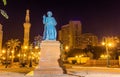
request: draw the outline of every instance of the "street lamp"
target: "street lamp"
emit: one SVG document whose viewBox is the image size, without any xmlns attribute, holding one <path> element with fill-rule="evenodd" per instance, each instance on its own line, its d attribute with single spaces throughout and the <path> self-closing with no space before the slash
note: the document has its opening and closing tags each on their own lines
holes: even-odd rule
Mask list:
<svg viewBox="0 0 120 77">
<path fill-rule="evenodd" d="M 2 53 L 6 53 L 6 51 L 4 50 L 2 50 Z"/>
<path fill-rule="evenodd" d="M 28 46 L 24 46 L 23 57 L 23 63 L 26 63 L 26 60 L 28 60 L 28 57 L 26 57 L 28 48 Z"/>
<path fill-rule="evenodd" d="M 4 68 L 7 68 L 8 64 L 8 59 L 9 53 L 9 49 L 7 49 L 6 54 L 6 67 Z"/>
<path fill-rule="evenodd" d="M 66 45 L 64 49 L 63 56 L 63 61 L 67 60 L 67 54 L 69 50 L 69 46 Z"/>
<path fill-rule="evenodd" d="M 110 42 L 109 38 L 105 37 L 104 40 L 104 42 L 102 42 L 102 45 L 104 45 L 106 50 L 107 56 L 107 66 L 108 68 L 110 63 L 109 60 L 109 47 L 112 47 L 112 43 Z"/>
<path fill-rule="evenodd" d="M 19 54 L 21 54 L 20 57 L 21 61 L 20 62 L 23 68 L 26 64 L 27 56 L 26 58 L 27 54 L 28 46 L 24 45 L 22 47 L 22 52 Z"/>
<path fill-rule="evenodd" d="M 28 49 L 28 46 L 24 46 L 24 49 Z"/>
<path fill-rule="evenodd" d="M 32 53 L 33 55 L 32 51 L 32 47 L 33 47 L 31 43 L 30 48 L 30 62 L 29 67 L 32 67 Z"/>
<path fill-rule="evenodd" d="M 35 63 L 38 64 L 39 60 L 40 53 L 40 49 L 39 46 L 35 46 L 35 50 L 34 48 L 35 51 L 32 58 L 34 58 Z"/>
<path fill-rule="evenodd" d="M 65 46 L 65 50 L 68 50 L 70 48 L 67 46 Z"/>
</svg>

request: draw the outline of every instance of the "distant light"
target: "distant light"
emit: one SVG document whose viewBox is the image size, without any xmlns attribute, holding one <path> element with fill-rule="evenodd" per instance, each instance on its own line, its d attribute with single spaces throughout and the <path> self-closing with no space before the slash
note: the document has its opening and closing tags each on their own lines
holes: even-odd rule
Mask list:
<svg viewBox="0 0 120 77">
<path fill-rule="evenodd" d="M 7 58 L 3 57 L 1 58 L 4 60 Z"/>
<path fill-rule="evenodd" d="M 70 48 L 67 46 L 64 48 L 67 50 Z"/>
<path fill-rule="evenodd" d="M 113 45 L 110 43 L 107 45 L 111 47 Z"/>
<path fill-rule="evenodd" d="M 14 53 L 13 49 L 11 52 L 12 53 Z"/>
<path fill-rule="evenodd" d="M 75 56 L 75 58 L 78 58 L 78 56 Z"/>
<path fill-rule="evenodd" d="M 5 53 L 7 51 L 3 50 L 2 49 L 2 53 Z"/>
<path fill-rule="evenodd" d="M 41 54 L 39 51 L 38 54 Z"/>
<path fill-rule="evenodd" d="M 26 57 L 26 54 L 24 54 L 24 57 Z"/>
<path fill-rule="evenodd" d="M 24 49 L 28 49 L 28 46 L 24 46 Z"/>
<path fill-rule="evenodd" d="M 35 45 L 35 49 L 38 49 L 40 47 L 36 46 Z"/>
<path fill-rule="evenodd" d="M 16 55 L 19 57 L 20 57 L 20 54 Z"/>
<path fill-rule="evenodd" d="M 105 42 L 102 42 L 102 45 L 105 45 Z"/>
</svg>

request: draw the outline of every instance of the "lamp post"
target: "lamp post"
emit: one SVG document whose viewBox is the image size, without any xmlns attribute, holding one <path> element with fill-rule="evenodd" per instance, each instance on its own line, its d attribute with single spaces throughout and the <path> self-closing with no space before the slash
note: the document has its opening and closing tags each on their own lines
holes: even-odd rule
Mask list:
<svg viewBox="0 0 120 77">
<path fill-rule="evenodd" d="M 35 57 L 35 63 L 37 64 L 39 61 L 38 62 L 39 58 L 39 54 L 40 54 L 39 50 L 39 46 L 35 46 L 35 51 L 34 55 L 37 55 L 33 57 Z"/>
<path fill-rule="evenodd" d="M 107 58 L 107 66 L 108 68 L 110 63 L 109 58 L 109 47 L 113 46 L 112 45 L 112 43 L 110 43 L 109 37 L 105 37 L 104 40 L 104 42 L 102 42 L 102 45 L 104 45 L 106 50 Z"/>
<path fill-rule="evenodd" d="M 32 67 L 32 47 L 33 47 L 31 43 L 30 48 L 30 62 L 29 67 Z"/>
<path fill-rule="evenodd" d="M 109 56 L 108 45 L 106 43 L 105 47 L 106 47 L 107 59 L 107 66 L 108 68 L 110 63 L 109 60 Z"/>
<path fill-rule="evenodd" d="M 9 49 L 7 49 L 6 54 L 6 67 L 5 68 L 9 67 L 8 66 L 8 59 L 9 53 Z"/>
<path fill-rule="evenodd" d="M 23 58 L 24 56 L 23 61 L 25 62 L 25 64 L 28 59 L 28 57 L 26 57 L 26 56 L 28 52 L 27 53 L 28 49 L 28 46 L 24 46 L 24 54 Z"/>
<path fill-rule="evenodd" d="M 67 54 L 69 50 L 69 46 L 66 45 L 65 48 L 64 56 L 64 60 L 68 59 L 67 58 Z"/>
<path fill-rule="evenodd" d="M 22 54 L 20 55 L 21 59 L 22 68 L 23 67 L 24 67 L 26 63 L 27 58 L 26 55 L 28 47 L 29 46 L 22 46 Z"/>
</svg>

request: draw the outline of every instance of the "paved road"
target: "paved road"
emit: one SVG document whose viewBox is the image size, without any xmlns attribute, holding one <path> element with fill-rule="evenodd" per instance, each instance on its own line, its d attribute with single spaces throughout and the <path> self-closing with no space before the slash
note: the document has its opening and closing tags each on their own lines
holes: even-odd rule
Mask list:
<svg viewBox="0 0 120 77">
<path fill-rule="evenodd" d="M 26 77 L 27 73 L 29 73 L 29 72 L 34 70 L 36 68 L 31 67 L 33 68 L 24 67 L 20 68 L 16 67 L 17 68 L 12 67 L 10 68 L 0 68 L 0 77 Z"/>
<path fill-rule="evenodd" d="M 77 77 L 81 77 L 79 76 L 86 77 L 120 77 L 120 68 L 114 68 L 100 67 L 88 67 L 76 66 L 72 65 L 72 68 L 67 68 L 68 73 L 73 75 Z M 26 67 L 18 68 L 20 67 L 15 67 L 15 66 L 10 68 L 6 68 L 1 66 L 0 70 L 0 77 L 5 77 L 10 76 L 8 77 L 12 77 L 12 73 L 14 73 L 14 74 L 13 77 L 14 77 L 14 75 L 19 75 L 21 77 L 25 77 L 25 75 L 29 72 L 34 70 L 35 68 L 34 67 L 30 68 Z M 2 76 L 1 74 L 4 74 L 8 76 L 6 76 Z"/>
<path fill-rule="evenodd" d="M 78 76 L 89 77 L 120 77 L 120 68 L 114 68 L 100 67 L 86 67 L 76 66 L 72 66 L 72 68 L 67 69 L 68 73 L 71 74 Z"/>
<path fill-rule="evenodd" d="M 0 72 L 13 72 L 26 74 L 27 73 L 34 70 L 34 68 L 29 68 L 23 67 L 25 68 L 4 68 L 0 69 Z"/>
</svg>

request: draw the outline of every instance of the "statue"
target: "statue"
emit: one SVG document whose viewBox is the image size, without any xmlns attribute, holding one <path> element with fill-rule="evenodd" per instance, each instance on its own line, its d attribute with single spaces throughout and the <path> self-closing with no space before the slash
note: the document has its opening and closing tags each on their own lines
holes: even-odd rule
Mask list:
<svg viewBox="0 0 120 77">
<path fill-rule="evenodd" d="M 47 14 L 48 17 L 47 18 L 44 14 L 43 17 L 43 21 L 44 27 L 43 40 L 56 40 L 57 34 L 55 26 L 57 25 L 57 23 L 54 17 L 52 17 L 52 12 L 50 11 L 48 11 Z"/>
</svg>

